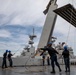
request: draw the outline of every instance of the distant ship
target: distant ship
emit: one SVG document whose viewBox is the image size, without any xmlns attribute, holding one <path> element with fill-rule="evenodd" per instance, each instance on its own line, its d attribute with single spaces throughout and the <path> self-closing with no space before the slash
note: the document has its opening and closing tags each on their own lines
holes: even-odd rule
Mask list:
<svg viewBox="0 0 76 75">
<path fill-rule="evenodd" d="M 31 35 L 29 35 L 30 40 L 29 40 L 28 44 L 32 46 L 31 47 L 27 46 L 24 48 L 20 56 L 11 58 L 13 59 L 13 66 L 20 66 L 35 65 L 42 65 L 42 56 L 37 55 L 35 58 L 31 58 L 35 53 L 35 47 L 33 46 L 34 42 L 33 39 L 37 37 L 36 36 L 34 33 L 34 28 L 33 30 L 33 34 Z M 51 37 L 53 32 L 54 27 L 57 15 L 52 11 L 58 8 L 57 7 L 56 0 L 53 0 L 53 1 L 49 8 L 46 19 L 43 29 L 41 36 L 40 41 L 38 45 L 38 48 L 41 48 L 47 45 L 48 41 L 49 42 L 53 40 L 51 38 L 53 37 Z M 69 48 L 70 56 L 71 54 L 70 60 L 70 64 L 76 64 L 76 56 L 74 56 L 73 49 L 71 47 L 67 47 Z M 57 50 L 59 53 L 60 55 L 62 53 L 63 49 L 57 49 Z M 61 61 L 64 60 L 62 58 L 58 60 L 60 64 L 65 64 Z M 2 57 L 0 57 L 0 62 L 1 60 L 0 67 L 2 64 Z M 54 43 L 56 38 L 53 38 L 54 39 L 53 41 Z M 9 63 L 7 59 L 7 65 Z M 65 16 L 60 13 L 63 17 Z M 54 47 L 58 48 L 59 46 L 56 47 L 55 45 Z M 58 12 L 61 11 L 60 8 Z M 64 10 L 67 8 L 63 8 Z M 72 6 L 71 9 L 73 9 Z M 67 14 L 66 17 L 67 19 Z"/>
</svg>

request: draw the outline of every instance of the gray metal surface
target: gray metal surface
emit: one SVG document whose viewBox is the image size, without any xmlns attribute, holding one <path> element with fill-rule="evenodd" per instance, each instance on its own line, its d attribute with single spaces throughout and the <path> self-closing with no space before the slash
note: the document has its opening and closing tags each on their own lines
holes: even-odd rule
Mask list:
<svg viewBox="0 0 76 75">
<path fill-rule="evenodd" d="M 62 67 L 62 72 L 59 72 L 57 67 L 55 68 L 56 72 L 55 74 L 51 74 L 50 71 L 51 73 L 51 66 L 27 66 L 26 68 L 24 67 L 16 67 L 12 68 L 2 69 L 0 67 L 0 75 L 76 75 L 76 66 L 71 66 L 71 72 L 69 73 L 68 71 L 66 74 L 65 69 L 65 68 L 62 64 L 61 69 Z"/>
</svg>

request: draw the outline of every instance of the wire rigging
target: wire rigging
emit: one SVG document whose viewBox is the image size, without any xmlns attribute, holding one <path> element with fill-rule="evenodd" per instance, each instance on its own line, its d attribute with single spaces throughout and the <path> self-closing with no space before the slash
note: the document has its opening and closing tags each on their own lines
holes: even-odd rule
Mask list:
<svg viewBox="0 0 76 75">
<path fill-rule="evenodd" d="M 70 23 L 69 27 L 68 33 L 66 41 L 66 43 L 68 43 L 69 37 L 70 36 L 71 24 Z M 70 22 L 71 23 L 72 22 L 73 14 L 73 10 L 71 10 L 71 15 Z M 72 6 L 73 4 L 73 0 L 72 1 Z M 71 0 L 69 0 L 69 1 L 70 1 Z"/>
</svg>

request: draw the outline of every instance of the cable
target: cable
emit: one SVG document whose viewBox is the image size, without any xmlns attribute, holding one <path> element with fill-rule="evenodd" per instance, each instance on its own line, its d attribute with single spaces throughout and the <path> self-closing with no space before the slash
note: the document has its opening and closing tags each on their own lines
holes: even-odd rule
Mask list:
<svg viewBox="0 0 76 75">
<path fill-rule="evenodd" d="M 14 53 L 14 55 L 19 51 L 21 47 Z"/>
<path fill-rule="evenodd" d="M 30 58 L 32 55 L 30 55 L 25 63 L 25 68 L 28 70 L 26 67 L 26 65 L 30 59 Z M 36 52 L 34 50 L 33 54 Z M 30 71 L 30 70 L 29 69 L 29 71 Z"/>
<path fill-rule="evenodd" d="M 66 42 L 67 44 L 68 40 L 71 27 L 71 24 L 70 24 L 67 37 Z M 71 14 L 70 23 L 72 22 L 72 18 L 73 12 L 72 14 L 73 10 L 70 11 L 72 11 Z M 73 3 L 73 2 L 72 1 L 72 3 Z"/>
<path fill-rule="evenodd" d="M 75 46 L 76 40 L 75 42 L 76 38 L 75 40 L 76 34 L 75 36 L 76 29 L 75 27 L 74 31 L 75 29 L 74 36 L 74 50 L 76 48 Z"/>
</svg>

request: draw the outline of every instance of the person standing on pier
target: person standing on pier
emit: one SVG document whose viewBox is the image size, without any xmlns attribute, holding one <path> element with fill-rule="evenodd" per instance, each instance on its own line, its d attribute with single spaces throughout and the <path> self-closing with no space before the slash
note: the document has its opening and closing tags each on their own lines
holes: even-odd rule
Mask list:
<svg viewBox="0 0 76 75">
<path fill-rule="evenodd" d="M 50 59 L 48 55 L 47 58 L 47 65 L 50 65 Z"/>
<path fill-rule="evenodd" d="M 7 68 L 7 64 L 6 60 L 7 58 L 7 54 L 8 50 L 6 50 L 6 51 L 3 55 L 3 60 L 2 65 L 2 69 L 4 69 L 4 65 L 6 69 Z"/>
<path fill-rule="evenodd" d="M 11 56 L 13 56 L 13 53 L 12 55 L 10 50 L 8 56 L 9 66 L 12 67 L 13 67 L 13 62 Z"/>
<path fill-rule="evenodd" d="M 45 66 L 45 62 L 46 52 L 43 52 L 39 55 L 42 56 L 43 64 L 43 66 Z"/>
<path fill-rule="evenodd" d="M 64 45 L 64 51 L 62 53 L 64 59 L 65 67 L 65 72 L 70 72 L 70 60 L 69 55 L 70 55 L 68 50 L 66 45 L 65 47 Z"/>
</svg>

